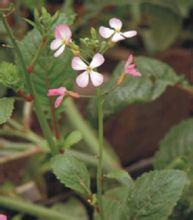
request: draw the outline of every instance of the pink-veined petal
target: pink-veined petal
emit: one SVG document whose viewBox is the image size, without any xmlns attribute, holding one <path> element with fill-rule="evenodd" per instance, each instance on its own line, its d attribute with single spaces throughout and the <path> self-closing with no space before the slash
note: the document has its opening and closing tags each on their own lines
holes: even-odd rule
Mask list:
<svg viewBox="0 0 193 220">
<path fill-rule="evenodd" d="M 2 214 L 0 214 L 0 220 L 7 220 L 7 216 Z"/>
<path fill-rule="evenodd" d="M 58 57 L 64 52 L 65 46 L 66 45 L 62 45 L 54 54 L 54 57 Z"/>
<path fill-rule="evenodd" d="M 120 30 L 122 27 L 122 21 L 121 20 L 116 18 L 111 18 L 113 19 L 110 19 L 109 23 L 110 27 L 115 29 L 118 30 L 116 29 Z"/>
<path fill-rule="evenodd" d="M 58 39 L 54 39 L 51 43 L 50 45 L 50 49 L 53 50 L 55 50 L 59 48 L 62 44 L 62 40 Z"/>
<path fill-rule="evenodd" d="M 95 68 L 101 66 L 104 62 L 105 60 L 102 54 L 98 53 L 93 56 L 95 57 L 93 57 L 91 62 L 90 65 L 91 68 Z"/>
<path fill-rule="evenodd" d="M 125 32 L 122 33 L 122 34 L 125 38 L 129 38 L 133 37 L 137 35 L 137 31 L 133 30 Z"/>
<path fill-rule="evenodd" d="M 81 57 L 74 57 L 72 60 L 71 65 L 74 70 L 86 70 L 87 66 L 80 58 Z"/>
<path fill-rule="evenodd" d="M 127 72 L 127 75 L 132 75 L 134 77 L 140 77 L 141 75 L 142 74 L 135 69 L 132 70 Z"/>
<path fill-rule="evenodd" d="M 111 37 L 115 31 L 112 29 L 102 26 L 99 28 L 99 33 L 102 37 L 106 39 Z"/>
<path fill-rule="evenodd" d="M 61 88 L 53 89 L 49 89 L 48 94 L 46 95 L 50 96 L 63 95 L 64 96 L 67 90 L 65 87 L 59 87 Z"/>
<path fill-rule="evenodd" d="M 86 71 L 82 73 L 76 78 L 76 82 L 78 86 L 83 88 L 87 86 L 89 82 L 89 75 L 87 71 Z"/>
<path fill-rule="evenodd" d="M 93 71 L 90 73 L 90 75 L 92 84 L 96 87 L 100 86 L 103 82 L 104 80 L 104 79 L 103 75 L 97 72 Z"/>
<path fill-rule="evenodd" d="M 61 104 L 63 100 L 64 96 L 60 95 L 62 96 L 57 97 L 56 101 L 55 102 L 55 108 L 58 108 Z"/>
<path fill-rule="evenodd" d="M 133 56 L 134 55 L 130 54 L 125 65 L 126 66 L 128 67 L 133 61 Z"/>
<path fill-rule="evenodd" d="M 116 42 L 126 39 L 119 33 L 115 33 L 112 38 L 111 40 L 114 42 Z"/>
<path fill-rule="evenodd" d="M 64 24 L 60 24 L 56 26 L 55 31 L 55 38 L 60 39 L 64 39 L 68 42 L 70 41 L 72 34 L 72 33 L 68 25 Z"/>
</svg>

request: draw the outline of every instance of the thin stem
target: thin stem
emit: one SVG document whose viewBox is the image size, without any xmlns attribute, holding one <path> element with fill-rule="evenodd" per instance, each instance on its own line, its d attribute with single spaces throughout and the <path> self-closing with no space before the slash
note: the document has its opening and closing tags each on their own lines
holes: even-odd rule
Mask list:
<svg viewBox="0 0 193 220">
<path fill-rule="evenodd" d="M 101 94 L 101 92 L 100 87 L 97 92 L 97 100 L 98 118 L 98 130 L 99 148 L 98 157 L 97 174 L 97 191 L 98 199 L 99 203 L 100 213 L 101 220 L 104 220 L 103 202 L 102 200 L 103 182 L 103 100 L 104 102 L 103 97 Z"/>
<path fill-rule="evenodd" d="M 12 208 L 12 209 L 17 211 L 35 216 L 42 219 L 46 219 L 65 220 L 78 220 L 78 218 L 76 218 L 69 216 L 66 214 L 61 214 L 57 211 L 37 205 L 33 204 L 29 202 L 20 200 L 17 198 L 10 197 L 4 196 L 0 196 L 0 205 L 1 207 L 10 208 L 8 209 Z"/>
<path fill-rule="evenodd" d="M 0 13 L 0 17 L 7 32 L 14 47 L 19 60 L 22 68 L 23 70 L 24 77 L 30 92 L 34 98 L 34 103 L 35 111 L 39 121 L 42 131 L 48 142 L 52 154 L 57 154 L 58 152 L 58 150 L 53 139 L 53 136 L 51 131 L 48 125 L 47 121 L 43 112 L 41 106 L 38 95 L 30 78 L 30 74 L 28 74 L 26 65 L 23 58 L 22 54 L 18 45 L 11 30 L 3 13 Z"/>
<path fill-rule="evenodd" d="M 91 151 L 96 154 L 97 154 L 98 150 L 98 141 L 94 131 L 84 119 L 76 107 L 72 99 L 71 98 L 67 98 L 65 101 L 65 107 L 64 109 L 67 117 L 72 126 L 78 130 L 81 131 L 83 138 L 88 146 L 89 146 Z M 105 142 L 104 157 L 104 164 L 106 169 L 116 168 L 120 167 L 120 164 L 118 159 L 112 148 L 106 143 Z"/>
</svg>

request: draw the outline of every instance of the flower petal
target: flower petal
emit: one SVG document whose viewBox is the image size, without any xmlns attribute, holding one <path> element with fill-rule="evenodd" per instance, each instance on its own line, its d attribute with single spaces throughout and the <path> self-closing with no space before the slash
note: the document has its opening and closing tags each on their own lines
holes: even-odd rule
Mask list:
<svg viewBox="0 0 193 220">
<path fill-rule="evenodd" d="M 81 57 L 74 57 L 72 60 L 71 65 L 74 70 L 86 70 L 87 66 L 80 58 Z"/>
<path fill-rule="evenodd" d="M 109 24 L 111 28 L 112 26 L 112 28 L 120 30 L 122 27 L 122 21 L 121 20 L 116 18 L 112 18 L 111 20 L 110 18 Z"/>
<path fill-rule="evenodd" d="M 104 79 L 103 75 L 97 72 L 93 71 L 90 73 L 90 75 L 92 84 L 96 87 L 100 86 L 103 82 L 104 80 Z"/>
<path fill-rule="evenodd" d="M 72 34 L 72 33 L 68 25 L 64 24 L 60 24 L 56 26 L 55 31 L 55 38 L 60 39 L 64 39 L 68 42 L 70 41 Z"/>
<path fill-rule="evenodd" d="M 92 68 L 95 68 L 101 66 L 104 62 L 105 60 L 102 54 L 98 53 L 96 54 L 95 54 L 90 64 L 91 69 Z"/>
<path fill-rule="evenodd" d="M 63 100 L 64 96 L 62 96 L 62 95 L 58 97 L 55 102 L 55 108 L 58 108 L 61 104 Z"/>
<path fill-rule="evenodd" d="M 65 87 L 59 87 L 61 88 L 53 89 L 49 89 L 47 96 L 48 96 L 51 97 L 49 96 L 63 95 L 64 96 L 67 90 Z"/>
<path fill-rule="evenodd" d="M 126 74 L 128 75 L 132 75 L 134 77 L 141 77 L 141 73 L 139 72 L 135 69 L 132 70 L 127 72 Z"/>
<path fill-rule="evenodd" d="M 52 50 L 56 50 L 57 49 L 62 45 L 62 41 L 60 39 L 56 39 L 52 41 L 50 45 L 50 49 Z"/>
<path fill-rule="evenodd" d="M 125 38 L 129 38 L 133 37 L 137 35 L 137 31 L 133 30 L 125 32 L 122 33 L 122 34 Z"/>
<path fill-rule="evenodd" d="M 7 216 L 6 216 L 2 214 L 0 214 L 0 220 L 7 220 Z"/>
<path fill-rule="evenodd" d="M 126 39 L 119 33 L 115 33 L 112 38 L 111 40 L 114 42 L 116 42 Z"/>
<path fill-rule="evenodd" d="M 82 73 L 76 78 L 76 82 L 78 86 L 83 88 L 87 86 L 89 82 L 89 75 L 87 71 L 86 71 Z"/>
<path fill-rule="evenodd" d="M 65 46 L 66 45 L 62 45 L 54 54 L 54 57 L 58 57 L 59 56 L 64 52 Z"/>
<path fill-rule="evenodd" d="M 134 55 L 130 54 L 125 65 L 125 68 L 128 68 L 133 61 L 133 56 Z"/>
<path fill-rule="evenodd" d="M 106 39 L 111 37 L 113 35 L 114 31 L 114 30 L 111 29 L 103 26 L 102 25 L 99 29 L 99 33 L 102 37 Z"/>
</svg>

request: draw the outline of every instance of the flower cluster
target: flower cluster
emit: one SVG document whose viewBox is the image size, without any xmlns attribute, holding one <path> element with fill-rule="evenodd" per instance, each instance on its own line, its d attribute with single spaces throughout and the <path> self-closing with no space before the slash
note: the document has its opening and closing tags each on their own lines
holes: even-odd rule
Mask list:
<svg viewBox="0 0 193 220">
<path fill-rule="evenodd" d="M 76 77 L 76 82 L 78 86 L 83 88 L 87 87 L 90 81 L 95 88 L 102 85 L 104 81 L 104 76 L 95 69 L 100 66 L 106 61 L 101 53 L 96 53 L 93 57 L 90 63 L 84 60 L 80 55 L 73 57 L 71 64 L 72 68 L 77 71 L 83 71 Z M 129 38 L 133 37 L 138 33 L 134 30 L 123 32 L 121 31 L 123 23 L 117 18 L 112 18 L 109 22 L 110 28 L 102 26 L 99 29 L 99 33 L 103 38 L 108 39 L 113 42 L 117 42 Z M 51 50 L 55 51 L 54 57 L 59 57 L 64 51 L 66 46 L 70 46 L 72 43 L 72 33 L 68 25 L 64 24 L 59 24 L 55 29 L 55 39 L 52 41 L 50 46 Z M 47 94 L 49 97 L 54 96 L 58 96 L 55 102 L 55 107 L 58 108 L 62 102 L 65 96 L 68 95 L 74 97 L 79 97 L 79 94 L 67 90 L 64 86 L 56 89 L 50 89 Z M 127 62 L 125 64 L 124 71 L 123 75 L 131 75 L 135 77 L 139 77 L 142 75 L 137 71 L 136 66 L 133 62 L 133 56 L 129 55 Z"/>
</svg>

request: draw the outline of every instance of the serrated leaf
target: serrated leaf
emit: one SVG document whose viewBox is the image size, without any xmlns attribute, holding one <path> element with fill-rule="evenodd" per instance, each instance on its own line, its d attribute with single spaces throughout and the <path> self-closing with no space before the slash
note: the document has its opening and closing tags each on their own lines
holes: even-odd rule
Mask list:
<svg viewBox="0 0 193 220">
<path fill-rule="evenodd" d="M 132 191 L 128 200 L 129 213 L 130 219 L 141 220 L 167 220 L 172 211 L 180 197 L 186 184 L 188 184 L 188 180 L 185 172 L 176 170 L 164 170 L 162 171 L 152 171 L 143 175 L 137 179 L 135 183 L 135 187 Z"/>
<path fill-rule="evenodd" d="M 11 116 L 14 108 L 14 99 L 12 98 L 0 98 L 0 124 L 2 124 L 6 122 Z"/>
<path fill-rule="evenodd" d="M 81 194 L 86 195 L 90 195 L 90 177 L 87 169 L 84 163 L 81 162 L 74 157 L 66 154 L 64 155 L 58 155 L 54 157 L 51 161 L 51 166 L 55 175 L 65 186 L 70 188 Z"/>
<path fill-rule="evenodd" d="M 70 133 L 65 139 L 64 144 L 64 148 L 67 149 L 79 142 L 82 138 L 82 135 L 80 131 L 74 131 Z"/>
<path fill-rule="evenodd" d="M 122 85 L 108 95 L 105 100 L 104 105 L 104 113 L 106 117 L 122 109 L 130 104 L 151 102 L 158 98 L 165 90 L 169 86 L 175 85 L 181 79 L 170 66 L 158 60 L 146 57 L 138 57 L 135 61 L 137 68 L 142 75 L 140 78 L 135 78 L 131 76 L 127 76 L 126 79 Z M 123 71 L 124 65 L 123 63 L 120 63 L 114 71 L 114 75 L 111 81 L 104 87 L 104 91 L 109 90 L 113 85 Z M 92 100 L 89 107 L 90 112 L 92 116 L 96 116 L 96 111 L 95 102 Z"/>
<path fill-rule="evenodd" d="M 128 173 L 127 171 L 118 169 L 114 169 L 110 171 L 106 176 L 106 177 L 111 179 L 115 179 L 123 184 L 128 186 L 129 187 L 133 186 L 134 183 L 131 177 Z"/>
<path fill-rule="evenodd" d="M 159 151 L 157 152 L 155 157 L 154 164 L 155 168 L 160 169 L 162 169 L 166 167 L 174 161 L 178 162 L 177 160 L 181 159 L 186 158 L 191 155 L 193 156 L 193 140 L 192 136 L 193 130 L 193 119 L 191 118 L 186 120 L 171 128 L 171 129 L 160 143 Z"/>
<path fill-rule="evenodd" d="M 5 62 L 1 62 L 0 65 L 0 83 L 1 83 L 5 86 L 13 89 L 17 91 L 18 90 L 23 87 L 22 82 L 22 80 L 20 79 L 18 71 L 15 65 L 11 63 Z"/>
<path fill-rule="evenodd" d="M 123 186 L 121 187 L 117 187 L 107 191 L 104 196 L 103 199 L 103 205 L 104 215 L 106 220 L 127 220 L 129 219 L 127 213 L 127 199 L 132 189 L 132 188 L 127 187 Z M 95 213 L 95 220 L 101 220 L 99 215 L 97 214 L 99 213 Z"/>
</svg>

